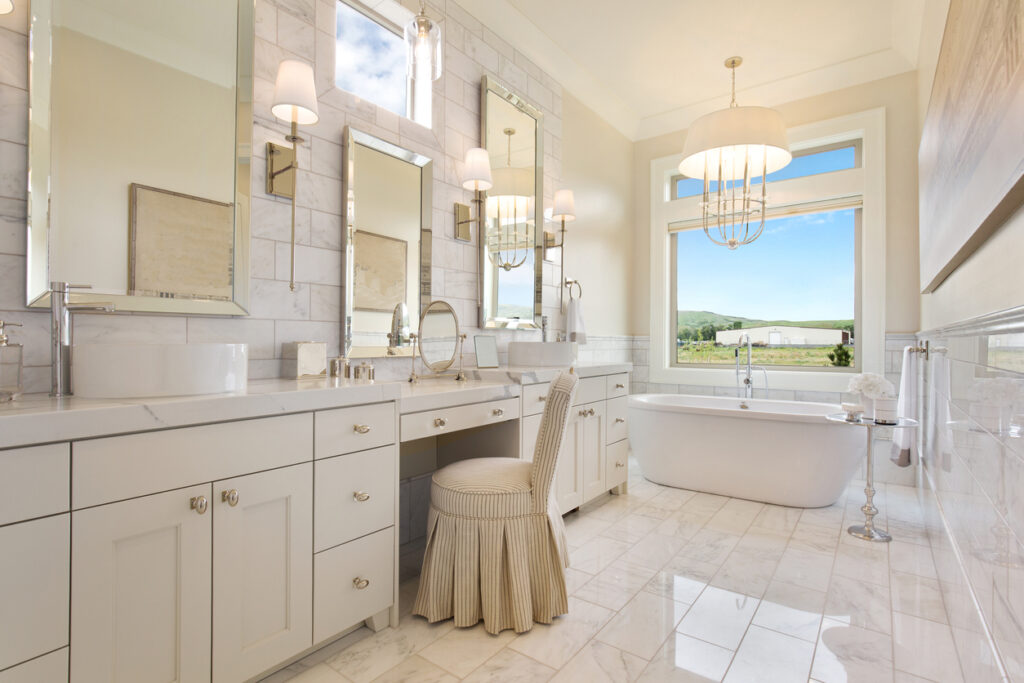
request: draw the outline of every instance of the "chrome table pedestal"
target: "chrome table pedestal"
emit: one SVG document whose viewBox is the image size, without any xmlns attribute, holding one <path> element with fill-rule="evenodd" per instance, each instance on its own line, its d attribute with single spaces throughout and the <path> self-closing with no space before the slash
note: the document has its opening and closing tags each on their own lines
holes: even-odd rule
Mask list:
<svg viewBox="0 0 1024 683">
<path fill-rule="evenodd" d="M 875 491 L 873 483 L 873 431 L 875 427 L 906 428 L 914 428 L 918 426 L 918 421 L 907 418 L 899 418 L 897 423 L 876 423 L 872 418 L 860 418 L 856 420 L 850 420 L 845 413 L 829 414 L 827 420 L 865 427 L 867 431 L 866 483 L 865 488 L 866 502 L 861 508 L 865 515 L 865 521 L 863 525 L 852 525 L 847 530 L 850 535 L 865 540 L 875 542 L 888 542 L 892 541 L 892 536 L 884 531 L 876 529 L 873 521 L 878 512 L 873 502 Z"/>
</svg>

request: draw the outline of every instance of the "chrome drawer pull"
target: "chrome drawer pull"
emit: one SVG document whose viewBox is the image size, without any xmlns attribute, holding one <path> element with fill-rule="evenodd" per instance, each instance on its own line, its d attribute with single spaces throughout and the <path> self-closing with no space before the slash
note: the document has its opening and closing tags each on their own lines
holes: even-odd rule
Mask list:
<svg viewBox="0 0 1024 683">
<path fill-rule="evenodd" d="M 353 493 L 353 498 L 358 502 L 367 502 L 370 498 L 370 494 L 362 491 L 357 491 Z"/>
<path fill-rule="evenodd" d="M 624 418 L 618 417 L 614 419 L 616 424 L 622 423 L 625 423 L 626 421 Z"/>
<path fill-rule="evenodd" d="M 595 410 L 593 409 L 588 409 L 588 415 L 590 416 L 594 416 L 595 414 Z"/>
<path fill-rule="evenodd" d="M 625 385 L 621 383 L 617 383 L 615 386 L 616 389 L 625 389 Z"/>
<path fill-rule="evenodd" d="M 207 510 L 208 502 L 205 496 L 199 496 L 190 498 L 190 509 L 195 511 L 202 516 Z"/>
<path fill-rule="evenodd" d="M 616 461 L 616 467 L 619 468 L 624 467 L 624 464 L 620 461 Z"/>
<path fill-rule="evenodd" d="M 447 424 L 447 418 L 439 417 L 434 419 L 434 426 L 438 428 L 444 428 Z"/>
<path fill-rule="evenodd" d="M 239 495 L 236 489 L 222 491 L 221 496 L 222 502 L 226 502 L 232 507 L 236 506 L 239 500 Z"/>
<path fill-rule="evenodd" d="M 369 425 L 359 424 L 355 424 L 354 427 L 354 432 L 361 434 L 365 434 L 370 432 L 371 428 Z"/>
<path fill-rule="evenodd" d="M 494 416 L 499 417 L 504 415 L 504 410 L 500 408 L 495 408 L 492 412 L 493 417 Z"/>
<path fill-rule="evenodd" d="M 368 587 L 370 583 L 368 579 L 357 577 L 353 579 L 353 584 L 356 589 L 362 590 Z"/>
<path fill-rule="evenodd" d="M 579 416 L 584 418 L 588 416 L 588 414 L 589 414 L 587 409 L 584 409 L 579 411 Z"/>
</svg>

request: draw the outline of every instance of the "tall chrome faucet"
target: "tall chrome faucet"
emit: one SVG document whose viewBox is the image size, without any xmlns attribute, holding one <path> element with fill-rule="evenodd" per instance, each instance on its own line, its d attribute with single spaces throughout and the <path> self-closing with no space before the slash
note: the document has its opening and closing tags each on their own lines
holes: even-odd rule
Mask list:
<svg viewBox="0 0 1024 683">
<path fill-rule="evenodd" d="M 71 378 L 71 349 L 73 342 L 72 313 L 79 311 L 95 311 L 114 312 L 114 304 L 106 302 L 71 303 L 70 299 L 71 289 L 90 289 L 92 285 L 73 285 L 66 282 L 50 282 L 51 310 L 51 389 L 50 396 L 55 397 L 72 395 Z"/>
<path fill-rule="evenodd" d="M 737 346 L 735 351 L 737 386 L 739 383 L 741 374 L 740 367 L 740 351 L 745 341 L 746 347 L 746 361 L 745 372 L 743 375 L 743 390 L 741 398 L 745 398 L 749 399 L 753 398 L 753 391 L 752 370 L 760 370 L 764 376 L 765 389 L 767 390 L 768 386 L 767 370 L 761 366 L 755 366 L 751 364 L 752 358 L 752 342 L 748 334 L 742 334 L 737 341 Z M 745 402 L 741 407 L 746 408 Z"/>
</svg>

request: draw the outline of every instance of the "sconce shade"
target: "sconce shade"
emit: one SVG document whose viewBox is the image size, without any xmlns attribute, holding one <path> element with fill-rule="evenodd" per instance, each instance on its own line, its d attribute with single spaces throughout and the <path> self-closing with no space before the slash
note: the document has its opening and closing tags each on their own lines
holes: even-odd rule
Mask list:
<svg viewBox="0 0 1024 683">
<path fill-rule="evenodd" d="M 570 221 L 575 220 L 574 195 L 572 190 L 568 189 L 560 189 L 555 192 L 554 201 L 552 212 L 552 220 L 561 220 Z"/>
<path fill-rule="evenodd" d="M 12 13 L 14 9 L 13 0 L 0 0 L 0 15 L 3 15 Z"/>
<path fill-rule="evenodd" d="M 318 107 L 313 70 L 308 64 L 295 60 L 285 60 L 280 63 L 276 80 L 273 101 L 271 110 L 275 117 L 287 122 L 308 125 L 318 123 Z"/>
<path fill-rule="evenodd" d="M 462 185 L 464 189 L 476 191 L 487 191 L 493 186 L 489 156 L 487 150 L 482 148 L 470 148 L 466 154 L 463 175 Z"/>
<path fill-rule="evenodd" d="M 720 160 L 723 180 L 743 179 L 745 170 L 752 176 L 771 173 L 784 167 L 791 161 L 785 125 L 779 112 L 770 108 L 751 106 L 735 106 L 708 114 L 696 120 L 687 132 L 683 150 L 683 160 L 679 165 L 680 174 L 693 178 L 703 178 L 706 170 L 717 178 Z"/>
</svg>

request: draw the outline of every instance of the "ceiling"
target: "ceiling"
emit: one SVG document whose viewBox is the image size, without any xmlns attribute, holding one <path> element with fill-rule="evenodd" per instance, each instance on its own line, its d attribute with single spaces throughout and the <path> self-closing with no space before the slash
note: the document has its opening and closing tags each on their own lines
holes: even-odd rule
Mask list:
<svg viewBox="0 0 1024 683">
<path fill-rule="evenodd" d="M 728 105 L 730 80 L 723 60 L 735 54 L 745 60 L 736 73 L 738 103 L 771 106 L 916 69 L 925 0 L 734 0 L 728 3 L 709 0 L 635 0 L 629 3 L 598 0 L 460 0 L 472 14 L 548 72 L 568 90 L 631 139 L 637 140 L 683 129 L 698 116 Z"/>
</svg>

